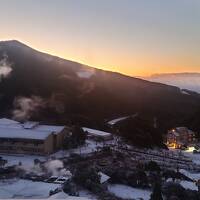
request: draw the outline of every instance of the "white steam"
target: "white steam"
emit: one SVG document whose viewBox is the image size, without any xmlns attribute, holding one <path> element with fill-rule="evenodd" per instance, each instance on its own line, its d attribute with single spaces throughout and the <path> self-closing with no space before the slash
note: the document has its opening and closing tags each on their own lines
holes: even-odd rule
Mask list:
<svg viewBox="0 0 200 200">
<path fill-rule="evenodd" d="M 64 166 L 63 162 L 60 160 L 50 160 L 44 163 L 40 163 L 28 165 L 24 165 L 18 166 L 17 167 L 23 170 L 27 173 L 29 173 L 37 175 L 56 176 L 61 177 L 66 177 L 71 178 L 72 176 L 71 172 L 70 171 L 65 169 Z"/>
<path fill-rule="evenodd" d="M 0 61 L 0 80 L 2 78 L 6 78 L 8 75 L 9 77 L 9 75 L 12 71 L 11 65 L 8 61 L 8 56 L 6 55 L 4 55 L 2 59 Z"/>
<path fill-rule="evenodd" d="M 59 171 L 62 169 L 63 169 L 64 166 L 62 161 L 58 160 L 52 160 L 50 161 L 46 163 L 45 162 L 45 166 L 48 172 L 49 173 L 53 175 L 58 176 Z"/>
<path fill-rule="evenodd" d="M 24 165 L 18 166 L 16 167 L 23 170 L 27 173 L 30 173 L 38 175 L 44 174 L 44 172 L 40 165 L 41 164 L 38 164 L 34 165 Z"/>
<path fill-rule="evenodd" d="M 51 160 L 46 163 L 45 164 L 45 168 L 46 168 L 48 173 L 54 176 L 71 176 L 71 175 L 70 171 L 67 171 L 64 167 L 64 165 L 62 161 L 58 160 Z"/>
<path fill-rule="evenodd" d="M 20 121 L 24 121 L 30 119 L 32 115 L 38 111 L 39 109 L 44 107 L 45 106 L 45 102 L 44 101 L 41 97 L 35 96 L 31 96 L 30 98 L 26 97 L 19 97 L 15 98 L 14 102 L 14 106 L 15 108 L 13 112 L 13 119 Z"/>
</svg>

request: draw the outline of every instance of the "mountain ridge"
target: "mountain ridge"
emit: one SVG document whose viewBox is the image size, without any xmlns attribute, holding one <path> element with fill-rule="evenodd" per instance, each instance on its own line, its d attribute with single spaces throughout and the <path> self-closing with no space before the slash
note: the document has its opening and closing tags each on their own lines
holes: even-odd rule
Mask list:
<svg viewBox="0 0 200 200">
<path fill-rule="evenodd" d="M 119 116 L 130 115 L 134 113 L 147 113 L 160 118 L 160 121 L 167 121 L 166 127 L 173 126 L 183 119 L 192 114 L 200 107 L 199 99 L 199 95 L 184 95 L 178 87 L 168 85 L 164 84 L 151 82 L 121 74 L 116 72 L 112 72 L 94 68 L 79 63 L 54 56 L 35 50 L 15 40 L 7 42 L 0 42 L 0 60 L 4 58 L 6 53 L 8 62 L 12 64 L 12 71 L 8 77 L 3 77 L 0 83 L 0 95 L 1 93 L 0 104 L 1 104 L 0 111 L 1 116 L 6 116 L 13 117 L 13 113 L 21 109 L 22 113 L 26 111 L 20 101 L 20 98 L 27 103 L 35 105 L 36 114 L 32 108 L 29 111 L 28 119 L 35 120 L 42 120 L 50 122 L 65 123 L 68 121 L 74 121 L 83 122 L 92 126 L 97 126 L 98 122 L 102 122 L 106 119 L 111 119 Z M 39 101 L 42 105 L 37 107 L 37 105 Z"/>
</svg>

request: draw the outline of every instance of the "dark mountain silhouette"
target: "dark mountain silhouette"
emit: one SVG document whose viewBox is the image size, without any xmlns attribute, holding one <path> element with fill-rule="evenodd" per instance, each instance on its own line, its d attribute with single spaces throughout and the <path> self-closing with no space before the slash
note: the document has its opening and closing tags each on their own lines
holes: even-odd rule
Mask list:
<svg viewBox="0 0 200 200">
<path fill-rule="evenodd" d="M 167 147 L 163 145 L 162 131 L 159 127 L 155 127 L 155 124 L 153 119 L 152 118 L 145 115 L 142 116 L 138 115 L 137 116 L 128 118 L 117 123 L 114 127 L 119 134 L 122 135 L 126 142 L 132 143 L 140 147 L 148 147 L 150 148 L 156 146 L 164 148 L 166 148 Z"/>
<path fill-rule="evenodd" d="M 0 84 L 0 112 L 1 116 L 7 116 L 17 118 L 24 120 L 28 119 L 62 123 L 66 123 L 70 121 L 95 127 L 105 120 L 112 119 L 116 117 L 135 114 L 133 113 L 147 114 L 158 119 L 164 130 L 177 124 L 195 113 L 200 107 L 200 103 L 198 94 L 190 95 L 183 94 L 179 88 L 158 83 L 155 83 L 127 76 L 117 73 L 97 69 L 43 53 L 37 51 L 17 41 L 4 41 L 0 43 L 0 60 L 6 60 L 7 64 L 11 65 L 12 70 L 7 76 L 2 76 Z"/>
</svg>

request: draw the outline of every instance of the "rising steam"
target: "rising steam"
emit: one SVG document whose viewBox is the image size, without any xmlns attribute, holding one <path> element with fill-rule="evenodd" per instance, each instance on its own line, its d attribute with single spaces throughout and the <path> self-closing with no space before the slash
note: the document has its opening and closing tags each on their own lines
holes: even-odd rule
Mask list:
<svg viewBox="0 0 200 200">
<path fill-rule="evenodd" d="M 0 61 L 0 79 L 5 78 L 12 72 L 11 63 L 8 62 L 8 56 L 5 54 L 4 54 L 2 59 Z"/>
<path fill-rule="evenodd" d="M 51 176 L 58 176 L 58 177 L 62 176 L 69 177 L 69 179 L 72 175 L 70 171 L 65 169 L 64 166 L 63 162 L 60 160 L 49 160 L 45 162 L 40 162 L 36 164 L 24 165 L 16 166 L 19 168 L 23 170 L 27 173 L 31 173 L 36 175 L 45 174 Z"/>
<path fill-rule="evenodd" d="M 32 115 L 38 111 L 39 109 L 44 107 L 45 106 L 45 102 L 44 101 L 41 97 L 35 96 L 31 96 L 30 98 L 26 97 L 19 97 L 15 98 L 14 103 L 14 108 L 15 108 L 13 112 L 13 119 L 20 121 L 24 121 L 30 119 Z"/>
</svg>

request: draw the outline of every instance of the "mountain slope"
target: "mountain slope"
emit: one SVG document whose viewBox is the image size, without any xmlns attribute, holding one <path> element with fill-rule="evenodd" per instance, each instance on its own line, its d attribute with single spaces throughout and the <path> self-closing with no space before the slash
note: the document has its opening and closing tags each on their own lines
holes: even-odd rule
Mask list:
<svg viewBox="0 0 200 200">
<path fill-rule="evenodd" d="M 191 115 L 200 107 L 199 99 L 198 95 L 194 96 L 182 94 L 179 88 L 158 83 L 154 83 L 136 78 L 125 76 L 120 74 L 97 69 L 77 63 L 39 52 L 17 41 L 0 42 L 0 60 L 6 60 L 7 65 L 11 66 L 12 70 L 9 75 L 2 77 L 0 84 L 0 114 L 24 120 L 25 119 L 41 120 L 64 123 L 73 119 L 86 123 L 86 122 L 95 126 L 96 122 L 124 115 L 129 115 L 138 112 L 148 114 L 165 122 L 166 127 L 171 126 Z"/>
</svg>

